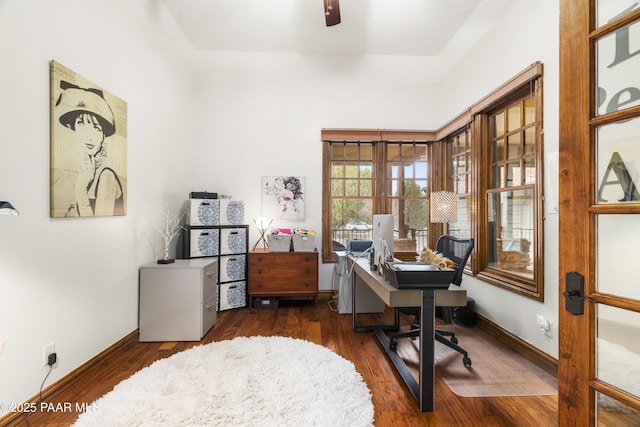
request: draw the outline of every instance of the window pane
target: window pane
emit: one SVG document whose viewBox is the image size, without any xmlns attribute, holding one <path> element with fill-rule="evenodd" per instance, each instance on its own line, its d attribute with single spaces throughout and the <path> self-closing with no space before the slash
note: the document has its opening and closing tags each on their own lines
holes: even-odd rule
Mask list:
<svg viewBox="0 0 640 427">
<path fill-rule="evenodd" d="M 421 178 L 425 179 L 429 176 L 427 175 L 428 171 L 428 166 L 427 162 L 416 162 L 415 165 L 415 177 L 417 178 Z"/>
<path fill-rule="evenodd" d="M 359 158 L 359 148 L 358 144 L 345 144 L 344 153 L 344 159 L 347 160 L 358 160 Z"/>
<path fill-rule="evenodd" d="M 372 208 L 372 199 L 346 199 L 334 198 L 332 201 L 332 240 L 344 245 L 346 238 L 359 239 L 371 239 Z"/>
<path fill-rule="evenodd" d="M 507 132 L 513 132 L 521 127 L 521 108 L 519 104 L 512 107 L 507 110 Z"/>
<path fill-rule="evenodd" d="M 387 177 L 391 179 L 396 179 L 400 177 L 400 168 L 398 164 L 394 162 L 388 162 L 387 167 Z"/>
<path fill-rule="evenodd" d="M 507 158 L 512 159 L 521 155 L 521 142 L 520 133 L 514 133 L 516 134 L 509 135 L 507 139 L 507 143 L 508 147 L 507 152 Z"/>
<path fill-rule="evenodd" d="M 373 146 L 370 144 L 360 144 L 360 160 L 363 161 L 373 161 Z"/>
<path fill-rule="evenodd" d="M 343 185 L 344 181 L 342 180 L 332 179 L 331 182 L 331 195 L 334 196 L 343 196 L 344 194 L 344 189 Z"/>
<path fill-rule="evenodd" d="M 525 100 L 524 101 L 524 123 L 522 124 L 526 125 L 531 124 L 535 122 L 535 99 L 534 97 L 530 97 Z"/>
<path fill-rule="evenodd" d="M 507 164 L 507 173 L 506 186 L 508 187 L 521 185 L 521 181 L 520 162 L 513 162 Z"/>
<path fill-rule="evenodd" d="M 349 178 L 358 178 L 359 166 L 356 162 L 356 164 L 351 163 L 345 165 L 345 176 Z"/>
<path fill-rule="evenodd" d="M 503 186 L 503 172 L 504 168 L 501 166 L 497 166 L 492 168 L 492 177 L 491 188 L 502 188 Z"/>
<path fill-rule="evenodd" d="M 413 164 L 405 164 L 404 167 L 404 174 L 403 178 L 414 178 L 413 168 Z"/>
<path fill-rule="evenodd" d="M 598 92 L 596 99 L 597 114 L 600 115 L 626 109 L 630 107 L 640 105 L 640 75 L 637 71 L 640 67 L 640 58 L 637 54 L 640 47 L 640 23 L 636 22 L 596 41 L 596 76 Z"/>
<path fill-rule="evenodd" d="M 348 179 L 344 181 L 345 183 L 345 196 L 358 196 L 358 180 L 356 180 Z"/>
<path fill-rule="evenodd" d="M 427 199 L 415 200 L 417 199 L 395 199 L 390 202 L 391 208 L 391 212 L 394 216 L 397 224 L 396 231 L 396 240 L 394 243 L 394 250 L 397 252 L 414 252 L 428 245 L 427 235 L 428 217 L 428 203 Z"/>
<path fill-rule="evenodd" d="M 400 196 L 399 191 L 400 186 L 399 188 L 398 180 L 393 179 L 395 180 L 387 180 L 388 185 L 387 190 L 386 192 L 389 197 L 396 197 Z"/>
<path fill-rule="evenodd" d="M 524 184 L 527 185 L 531 184 L 535 184 L 536 180 L 536 176 L 535 159 L 533 158 L 524 158 L 523 162 L 525 167 Z"/>
<path fill-rule="evenodd" d="M 492 152 L 492 161 L 495 162 L 503 161 L 505 158 L 505 152 L 504 139 L 499 139 L 493 143 Z"/>
<path fill-rule="evenodd" d="M 530 154 L 534 152 L 535 150 L 536 145 L 535 134 L 535 127 L 529 127 L 525 129 L 525 133 L 524 135 L 525 139 L 524 144 L 524 154 Z"/>
<path fill-rule="evenodd" d="M 331 176 L 335 178 L 345 177 L 344 176 L 344 169 L 342 164 L 333 164 L 331 167 Z"/>
<path fill-rule="evenodd" d="M 504 126 L 504 117 L 505 117 L 503 112 L 495 115 L 491 118 L 491 132 L 492 138 L 500 137 L 500 136 L 504 135 L 505 131 Z"/>
<path fill-rule="evenodd" d="M 609 203 L 617 203 L 636 202 L 640 200 L 640 193 L 637 186 L 640 182 L 640 164 L 636 161 L 640 156 L 640 146 L 637 142 L 640 138 L 640 117 L 628 121 L 602 126 L 596 129 L 597 159 L 597 202 L 602 204 Z"/>
<path fill-rule="evenodd" d="M 396 161 L 400 159 L 400 146 L 397 144 L 387 144 L 386 148 L 387 156 L 387 160 L 390 161 Z"/>
<path fill-rule="evenodd" d="M 533 278 L 533 258 L 531 246 L 535 244 L 534 235 L 534 200 L 532 188 L 521 190 L 488 193 L 488 209 L 487 216 L 489 220 L 489 232 L 487 240 L 487 251 L 490 266 L 531 279 Z"/>
<path fill-rule="evenodd" d="M 402 159 L 413 159 L 414 157 L 414 149 L 413 145 L 409 144 L 402 144 L 401 147 L 402 155 L 401 153 Z"/>
<path fill-rule="evenodd" d="M 413 148 L 415 148 L 415 159 L 419 161 L 426 162 L 427 160 L 427 146 L 425 145 L 417 145 Z"/>
<path fill-rule="evenodd" d="M 449 224 L 448 229 L 448 234 L 452 235 L 456 237 L 465 238 L 471 237 L 470 220 L 470 213 L 469 204 L 470 196 L 464 196 L 458 198 L 457 207 L 457 222 Z"/>
<path fill-rule="evenodd" d="M 361 180 L 360 183 L 360 196 L 372 196 L 373 194 L 372 185 L 372 181 L 370 180 Z"/>
</svg>

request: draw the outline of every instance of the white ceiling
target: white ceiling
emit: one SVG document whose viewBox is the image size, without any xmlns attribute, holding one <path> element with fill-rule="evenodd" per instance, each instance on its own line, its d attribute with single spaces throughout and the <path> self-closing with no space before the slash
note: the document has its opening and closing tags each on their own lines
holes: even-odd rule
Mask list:
<svg viewBox="0 0 640 427">
<path fill-rule="evenodd" d="M 463 46 L 472 44 L 507 0 L 340 0 L 341 24 L 329 28 L 325 24 L 323 0 L 163 0 L 178 24 L 197 49 L 210 50 L 289 52 L 437 56 L 449 45 Z"/>
</svg>

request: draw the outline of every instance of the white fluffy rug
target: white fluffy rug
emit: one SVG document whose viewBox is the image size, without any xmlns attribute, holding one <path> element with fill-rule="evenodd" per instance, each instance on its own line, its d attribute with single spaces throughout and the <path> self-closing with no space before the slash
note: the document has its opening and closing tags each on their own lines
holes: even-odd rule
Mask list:
<svg viewBox="0 0 640 427">
<path fill-rule="evenodd" d="M 92 404 L 95 411 L 82 413 L 73 426 L 172 426 L 373 426 L 374 412 L 370 391 L 353 364 L 325 347 L 302 340 L 283 337 L 257 337 L 244 337 L 198 346 L 157 361 L 136 373 Z"/>
</svg>

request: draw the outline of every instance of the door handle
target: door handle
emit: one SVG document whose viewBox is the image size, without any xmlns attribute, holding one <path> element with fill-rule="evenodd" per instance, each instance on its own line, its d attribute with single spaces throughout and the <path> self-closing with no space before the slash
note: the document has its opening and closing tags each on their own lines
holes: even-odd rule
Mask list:
<svg viewBox="0 0 640 427">
<path fill-rule="evenodd" d="M 562 293 L 565 298 L 565 309 L 574 315 L 580 315 L 584 314 L 584 301 L 587 300 L 594 301 L 584 295 L 584 277 L 580 274 L 576 272 L 569 272 L 565 274 L 565 292 Z"/>
</svg>

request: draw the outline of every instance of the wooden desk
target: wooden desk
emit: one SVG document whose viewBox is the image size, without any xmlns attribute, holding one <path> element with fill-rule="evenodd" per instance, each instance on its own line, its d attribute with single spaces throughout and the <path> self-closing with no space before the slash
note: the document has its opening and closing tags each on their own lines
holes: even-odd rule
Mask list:
<svg viewBox="0 0 640 427">
<path fill-rule="evenodd" d="M 353 265 L 352 284 L 352 327 L 354 332 L 374 331 L 383 349 L 403 379 L 416 401 L 421 411 L 434 411 L 434 353 L 435 331 L 435 306 L 461 306 L 466 305 L 466 294 L 465 290 L 453 291 L 446 289 L 427 288 L 406 290 L 394 287 L 376 272 L 370 270 L 368 260 L 349 257 L 348 262 L 349 269 Z M 399 312 L 395 310 L 395 321 L 393 325 L 358 325 L 356 307 L 357 294 L 356 290 L 358 282 L 363 283 L 374 291 L 379 298 L 389 307 L 421 307 L 420 321 L 419 373 L 417 382 L 410 372 L 404 361 L 391 346 L 385 330 L 397 330 L 399 326 Z"/>
</svg>

